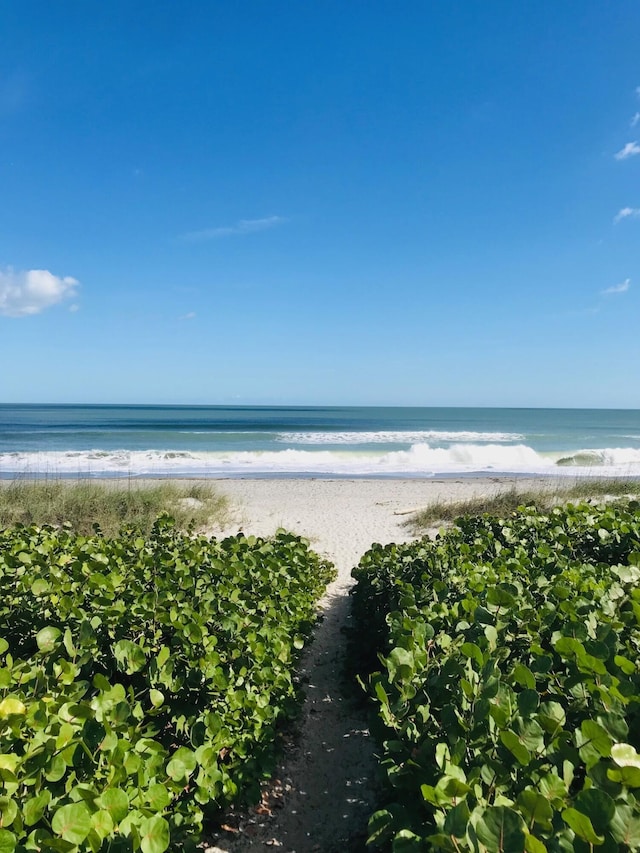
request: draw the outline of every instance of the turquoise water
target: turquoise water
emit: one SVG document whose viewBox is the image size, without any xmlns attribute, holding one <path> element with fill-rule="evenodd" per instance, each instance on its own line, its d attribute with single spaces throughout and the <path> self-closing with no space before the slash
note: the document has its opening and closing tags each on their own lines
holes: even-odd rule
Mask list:
<svg viewBox="0 0 640 853">
<path fill-rule="evenodd" d="M 0 405 L 0 476 L 34 475 L 81 476 L 353 476 L 467 476 L 486 473 L 540 474 L 559 473 L 640 476 L 640 410 L 374 407 L 301 407 Z"/>
</svg>

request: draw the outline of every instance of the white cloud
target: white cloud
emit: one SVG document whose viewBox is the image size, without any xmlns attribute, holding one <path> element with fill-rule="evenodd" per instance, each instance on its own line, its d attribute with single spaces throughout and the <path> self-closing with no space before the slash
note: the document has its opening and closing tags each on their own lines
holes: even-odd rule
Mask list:
<svg viewBox="0 0 640 853">
<path fill-rule="evenodd" d="M 180 317 L 181 320 L 191 320 L 195 318 L 196 317 L 196 313 L 197 312 L 191 311 Z"/>
<path fill-rule="evenodd" d="M 0 270 L 0 315 L 19 317 L 37 314 L 67 298 L 75 296 L 79 282 L 71 277 L 59 277 L 46 270 L 38 270 L 16 271 L 9 268 L 4 271 Z"/>
<path fill-rule="evenodd" d="M 237 235 L 243 235 L 271 229 L 288 221 L 285 217 L 277 216 L 271 216 L 253 220 L 239 220 L 234 226 L 216 227 L 188 233 L 182 236 L 182 239 L 191 242 L 197 242 Z"/>
<path fill-rule="evenodd" d="M 640 121 L 640 112 L 636 112 L 632 118 L 630 124 L 632 128 L 636 126 Z"/>
<path fill-rule="evenodd" d="M 618 152 L 614 155 L 616 160 L 623 160 L 635 155 L 640 154 L 640 146 L 637 141 L 629 142 Z"/>
<path fill-rule="evenodd" d="M 623 293 L 629 290 L 631 282 L 632 281 L 628 278 L 621 283 L 617 285 L 612 286 L 600 292 L 603 295 L 616 294 Z"/>
<path fill-rule="evenodd" d="M 624 207 L 617 213 L 613 220 L 614 224 L 618 223 L 622 220 L 629 217 L 636 217 L 640 216 L 640 208 Z"/>
</svg>

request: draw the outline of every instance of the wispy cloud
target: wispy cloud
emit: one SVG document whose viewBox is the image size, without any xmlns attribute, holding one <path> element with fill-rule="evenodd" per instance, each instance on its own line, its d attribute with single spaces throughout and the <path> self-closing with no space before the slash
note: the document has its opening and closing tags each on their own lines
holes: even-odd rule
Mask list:
<svg viewBox="0 0 640 853">
<path fill-rule="evenodd" d="M 194 319 L 197 316 L 195 311 L 191 311 L 178 318 L 181 320 L 190 320 Z"/>
<path fill-rule="evenodd" d="M 635 127 L 640 121 L 640 112 L 636 112 L 632 118 L 630 123 L 630 127 Z"/>
<path fill-rule="evenodd" d="M 618 152 L 614 155 L 616 160 L 623 160 L 635 155 L 640 154 L 640 146 L 637 141 L 632 141 L 634 142 L 629 142 Z"/>
<path fill-rule="evenodd" d="M 44 310 L 68 298 L 75 296 L 79 282 L 71 277 L 59 277 L 46 270 L 37 270 L 17 271 L 10 268 L 0 271 L 0 315 L 12 317 L 21 317 L 38 314 Z"/>
<path fill-rule="evenodd" d="M 602 296 L 603 295 L 620 294 L 628 291 L 632 281 L 628 278 L 624 280 L 624 281 L 617 285 L 612 286 L 606 289 L 601 291 Z"/>
<path fill-rule="evenodd" d="M 181 239 L 190 242 L 198 242 L 238 235 L 244 235 L 271 229 L 287 222 L 287 218 L 275 215 L 259 219 L 247 220 L 240 220 L 232 226 L 214 227 L 187 233 L 182 235 Z"/>
<path fill-rule="evenodd" d="M 636 217 L 640 216 L 640 208 L 623 207 L 616 215 L 613 220 L 614 224 L 617 224 L 621 221 L 626 218 L 632 217 Z"/>
</svg>

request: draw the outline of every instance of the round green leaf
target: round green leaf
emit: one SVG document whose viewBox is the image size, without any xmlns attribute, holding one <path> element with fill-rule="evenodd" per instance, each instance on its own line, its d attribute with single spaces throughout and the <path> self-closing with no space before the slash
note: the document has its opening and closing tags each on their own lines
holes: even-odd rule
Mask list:
<svg viewBox="0 0 640 853">
<path fill-rule="evenodd" d="M 373 814 L 369 820 L 368 825 L 369 838 L 367 840 L 367 845 L 378 843 L 389 839 L 392 831 L 393 821 L 393 816 L 388 810 L 379 810 Z"/>
<path fill-rule="evenodd" d="M 28 800 L 23 807 L 23 815 L 24 823 L 28 826 L 35 824 L 41 819 L 48 804 L 51 798 L 51 793 L 47 790 L 42 790 L 38 795 Z"/>
<path fill-rule="evenodd" d="M 531 762 L 531 756 L 529 750 L 523 745 L 517 735 L 511 730 L 500 732 L 500 740 L 514 756 L 519 763 L 526 766 Z"/>
<path fill-rule="evenodd" d="M 629 675 L 635 673 L 636 669 L 636 664 L 632 661 L 620 655 L 616 655 L 614 658 L 614 662 L 625 674 Z"/>
<path fill-rule="evenodd" d="M 625 766 L 618 769 L 609 769 L 607 772 L 608 779 L 631 788 L 640 788 L 640 768 L 632 766 Z"/>
<path fill-rule="evenodd" d="M 84 802 L 69 804 L 57 810 L 53 817 L 52 824 L 52 829 L 55 834 L 72 843 L 78 845 L 82 843 L 92 829 L 91 815 L 87 806 Z"/>
<path fill-rule="evenodd" d="M 459 838 L 463 838 L 467 832 L 469 819 L 470 815 L 469 808 L 465 800 L 463 800 L 447 812 L 447 815 L 444 824 L 444 831 L 449 836 L 455 836 Z"/>
<path fill-rule="evenodd" d="M 541 778 L 538 787 L 543 796 L 553 803 L 555 810 L 560 808 L 559 803 L 563 803 L 568 795 L 567 785 L 564 780 L 551 772 Z"/>
<path fill-rule="evenodd" d="M 611 756 L 617 765 L 623 767 L 633 767 L 640 768 L 640 756 L 631 744 L 621 743 L 616 743 L 611 748 Z"/>
<path fill-rule="evenodd" d="M 164 702 L 164 694 L 160 691 L 156 689 L 151 689 L 149 694 L 151 703 L 155 707 L 160 707 Z"/>
<path fill-rule="evenodd" d="M 600 833 L 604 833 L 608 828 L 616 808 L 614 801 L 605 791 L 597 788 L 592 788 L 579 793 L 575 800 L 574 805 L 577 810 L 588 816 L 591 821 L 596 832 Z"/>
<path fill-rule="evenodd" d="M 529 716 L 537 710 L 539 703 L 539 697 L 538 692 L 534 689 L 527 688 L 520 692 L 517 697 L 517 702 L 520 713 L 524 716 Z"/>
<path fill-rule="evenodd" d="M 556 701 L 542 703 L 536 718 L 540 724 L 548 733 L 555 734 L 563 727 L 566 722 L 566 715 L 562 706 Z"/>
<path fill-rule="evenodd" d="M 526 789 L 519 794 L 517 804 L 526 821 L 527 825 L 531 828 L 535 822 L 545 830 L 551 830 L 554 812 L 552 807 L 548 800 L 540 793 L 532 789 Z"/>
<path fill-rule="evenodd" d="M 142 853 L 163 853 L 169 847 L 170 839 L 169 826 L 166 820 L 160 816 L 157 815 L 141 821 L 140 830 L 141 841 L 140 842 Z"/>
<path fill-rule="evenodd" d="M 115 643 L 113 648 L 116 661 L 120 670 L 125 670 L 129 675 L 139 671 L 144 668 L 146 661 L 145 653 L 139 645 L 128 640 L 123 639 Z"/>
<path fill-rule="evenodd" d="M 594 721 L 587 719 L 582 722 L 580 728 L 581 743 L 579 745 L 580 754 L 583 759 L 589 766 L 597 762 L 602 756 L 607 757 L 611 754 L 611 749 L 612 743 L 611 738 L 604 728 Z"/>
<path fill-rule="evenodd" d="M 0 638 L 0 654 L 4 654 L 7 650 L 9 648 L 9 644 L 4 638 Z"/>
<path fill-rule="evenodd" d="M 446 797 L 455 798 L 462 797 L 471 790 L 470 786 L 458 778 L 448 775 L 444 775 L 438 782 L 436 789 L 444 792 L 448 796 Z"/>
<path fill-rule="evenodd" d="M 521 663 L 517 663 L 514 668 L 513 675 L 514 680 L 516 681 L 524 687 L 528 689 L 534 689 L 536 684 L 534 675 L 528 667 Z"/>
<path fill-rule="evenodd" d="M 199 626 L 195 622 L 191 622 L 186 624 L 184 629 L 185 635 L 190 643 L 196 644 L 202 641 L 202 632 Z"/>
<path fill-rule="evenodd" d="M 390 679 L 395 682 L 410 679 L 414 672 L 414 658 L 412 653 L 401 647 L 397 647 L 392 649 L 386 661 Z"/>
<path fill-rule="evenodd" d="M 17 841 L 16 836 L 11 832 L 5 829 L 0 829 L 0 853 L 12 853 L 16 850 Z"/>
<path fill-rule="evenodd" d="M 528 833 L 525 837 L 525 850 L 529 853 L 547 853 L 547 848 L 544 843 L 534 836 Z"/>
<path fill-rule="evenodd" d="M 502 806 L 487 808 L 477 823 L 476 828 L 478 839 L 486 846 L 488 853 L 519 853 L 524 850 L 525 842 L 525 826 L 521 817 L 512 809 Z"/>
<path fill-rule="evenodd" d="M 617 803 L 615 813 L 611 822 L 611 829 L 614 839 L 631 850 L 640 849 L 640 819 L 635 816 L 633 808 L 629 806 Z"/>
<path fill-rule="evenodd" d="M 605 837 L 597 834 L 589 817 L 581 812 L 574 808 L 568 808 L 561 813 L 564 820 L 577 836 L 590 844 L 599 845 L 603 843 Z"/>
<path fill-rule="evenodd" d="M 20 758 L 18 755 L 12 754 L 11 755 L 5 754 L 4 755 L 0 754 L 0 769 L 10 771 L 11 773 L 15 773 L 15 771 L 20 762 Z"/>
<path fill-rule="evenodd" d="M 529 750 L 535 753 L 544 748 L 544 731 L 534 718 L 523 721 L 517 721 L 516 725 L 518 737 L 521 743 Z"/>
<path fill-rule="evenodd" d="M 26 707 L 22 701 L 17 697 L 12 695 L 7 695 L 0 703 L 0 718 L 7 718 L 11 716 L 24 716 L 26 712 Z"/>
<path fill-rule="evenodd" d="M 110 813 L 115 824 L 118 824 L 127 814 L 129 810 L 129 801 L 125 792 L 118 788 L 107 788 L 98 799 L 99 805 Z"/>
<path fill-rule="evenodd" d="M 624 716 L 609 712 L 611 713 L 599 715 L 597 720 L 600 725 L 603 726 L 612 738 L 614 742 L 621 743 L 626 743 L 626 738 L 629 732 L 629 728 Z"/>
<path fill-rule="evenodd" d="M 488 591 L 486 599 L 489 604 L 498 607 L 506 607 L 512 609 L 517 609 L 518 605 L 517 600 L 506 587 L 506 585 L 500 585 L 502 586 L 490 587 Z"/>
<path fill-rule="evenodd" d="M 101 839 L 104 839 L 111 835 L 114 829 L 114 821 L 109 811 L 103 809 L 91 815 L 92 827 Z"/>
<path fill-rule="evenodd" d="M 51 758 L 45 773 L 46 780 L 52 782 L 57 782 L 66 774 L 66 763 L 61 755 L 56 755 Z"/>
<path fill-rule="evenodd" d="M 195 755 L 192 751 L 185 747 L 180 747 L 174 754 L 166 766 L 167 774 L 175 781 L 179 781 L 190 776 L 196 768 L 197 762 Z"/>
<path fill-rule="evenodd" d="M 53 626 L 47 626 L 39 631 L 36 636 L 36 640 L 38 647 L 41 652 L 48 653 L 52 651 L 56 646 L 61 635 L 61 631 Z"/>
<path fill-rule="evenodd" d="M 146 796 L 146 800 L 150 808 L 156 812 L 160 812 L 169 805 L 171 799 L 171 795 L 165 786 L 160 783 L 149 786 Z"/>
<path fill-rule="evenodd" d="M 0 826 L 7 827 L 12 824 L 18 812 L 18 807 L 15 801 L 10 798 L 5 796 L 0 796 Z"/>
<path fill-rule="evenodd" d="M 36 596 L 42 595 L 44 593 L 49 589 L 49 582 L 41 578 L 34 581 L 31 587 L 31 592 Z"/>
</svg>

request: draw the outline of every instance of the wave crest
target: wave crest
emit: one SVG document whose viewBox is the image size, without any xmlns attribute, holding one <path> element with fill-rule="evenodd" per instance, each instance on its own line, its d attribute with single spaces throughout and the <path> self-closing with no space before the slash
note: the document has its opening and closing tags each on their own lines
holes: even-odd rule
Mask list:
<svg viewBox="0 0 640 853">
<path fill-rule="evenodd" d="M 640 449 L 628 448 L 586 449 L 563 455 L 559 453 L 540 454 L 526 444 L 505 445 L 496 443 L 481 444 L 457 443 L 447 447 L 433 447 L 421 441 L 404 450 L 323 449 L 309 450 L 292 448 L 263 451 L 193 452 L 173 450 L 117 451 L 94 450 L 88 451 L 16 452 L 0 454 L 0 475 L 4 477 L 24 475 L 73 476 L 251 476 L 306 475 L 369 476 L 429 476 L 478 473 L 559 474 L 640 475 Z"/>
</svg>

